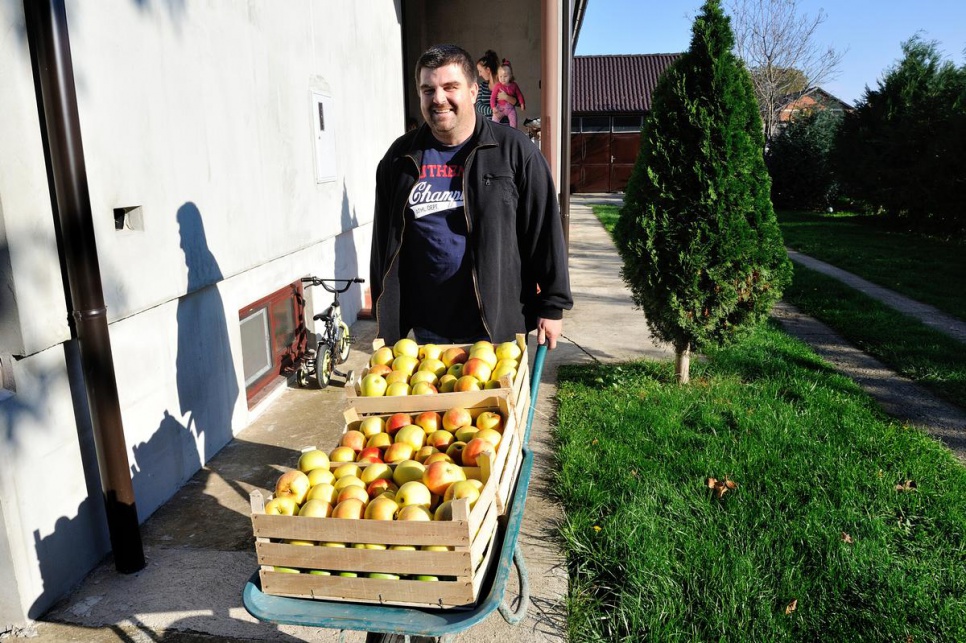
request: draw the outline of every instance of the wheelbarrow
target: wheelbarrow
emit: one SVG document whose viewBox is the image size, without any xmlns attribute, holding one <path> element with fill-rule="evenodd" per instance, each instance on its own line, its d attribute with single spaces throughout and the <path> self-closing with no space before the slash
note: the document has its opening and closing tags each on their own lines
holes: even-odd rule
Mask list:
<svg viewBox="0 0 966 643">
<path fill-rule="evenodd" d="M 367 642 L 381 641 L 392 635 L 434 637 L 444 641 L 482 621 L 496 610 L 512 626 L 524 620 L 529 603 L 529 585 L 525 561 L 518 541 L 533 464 L 533 455 L 528 445 L 547 346 L 539 345 L 536 351 L 532 373 L 530 402 L 522 445 L 522 458 L 514 489 L 511 494 L 505 518 L 496 529 L 494 544 L 500 554 L 497 563 L 484 580 L 477 603 L 468 609 L 436 609 L 285 597 L 265 594 L 261 590 L 258 572 L 254 573 L 244 587 L 243 602 L 246 609 L 253 617 L 266 622 L 351 631 L 367 631 Z M 517 568 L 519 583 L 519 601 L 515 609 L 504 601 L 512 565 Z"/>
</svg>

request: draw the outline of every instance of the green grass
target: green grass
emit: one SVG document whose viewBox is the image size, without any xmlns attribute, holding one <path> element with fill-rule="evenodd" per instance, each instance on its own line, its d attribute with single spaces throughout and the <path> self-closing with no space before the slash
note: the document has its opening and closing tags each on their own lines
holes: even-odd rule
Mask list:
<svg viewBox="0 0 966 643">
<path fill-rule="evenodd" d="M 784 300 L 794 305 L 807 314 L 820 320 L 865 352 L 875 357 L 899 373 L 924 385 L 938 395 L 966 409 L 966 346 L 956 340 L 926 326 L 917 320 L 898 312 L 826 275 L 796 265 L 793 281 L 784 294 Z"/>
<path fill-rule="evenodd" d="M 692 366 L 692 385 L 674 385 L 673 364 L 645 362 L 612 366 L 562 367 L 558 378 L 557 471 L 555 485 L 567 513 L 562 532 L 569 569 L 568 632 L 571 641 L 885 641 L 966 641 L 966 469 L 934 440 L 883 417 L 869 397 L 818 359 L 809 348 L 768 324 L 738 346 L 713 352 Z M 727 476 L 739 486 L 719 499 L 706 485 L 706 478 Z M 906 479 L 916 482 L 914 491 L 896 491 Z"/>
<path fill-rule="evenodd" d="M 832 215 L 779 211 L 778 218 L 786 245 L 805 254 L 824 261 L 921 302 L 930 304 L 962 320 L 966 320 L 966 245 L 963 241 L 948 241 L 905 232 L 893 231 L 880 227 L 881 218 L 846 214 Z"/>
<path fill-rule="evenodd" d="M 618 206 L 606 205 L 593 205 L 592 208 L 595 215 L 601 222 L 609 233 L 613 233 L 614 226 L 615 226 L 619 217 L 620 207 Z"/>
</svg>

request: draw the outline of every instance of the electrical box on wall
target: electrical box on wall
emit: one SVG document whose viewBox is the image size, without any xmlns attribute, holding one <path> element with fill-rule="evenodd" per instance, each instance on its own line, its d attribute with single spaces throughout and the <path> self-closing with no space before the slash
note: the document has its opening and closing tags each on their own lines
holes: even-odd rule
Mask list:
<svg viewBox="0 0 966 643">
<path fill-rule="evenodd" d="M 329 94 L 316 91 L 312 91 L 312 117 L 314 122 L 316 174 L 317 183 L 336 181 L 335 117 L 332 98 Z"/>
</svg>

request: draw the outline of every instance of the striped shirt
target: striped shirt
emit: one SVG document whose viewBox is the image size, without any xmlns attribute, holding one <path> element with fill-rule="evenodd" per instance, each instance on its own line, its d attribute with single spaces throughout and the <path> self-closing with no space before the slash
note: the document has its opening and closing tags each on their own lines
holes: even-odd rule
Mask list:
<svg viewBox="0 0 966 643">
<path fill-rule="evenodd" d="M 492 117 L 492 109 L 490 103 L 491 91 L 488 84 L 484 81 L 479 83 L 479 90 L 475 106 L 476 111 L 482 115 L 488 118 Z"/>
</svg>

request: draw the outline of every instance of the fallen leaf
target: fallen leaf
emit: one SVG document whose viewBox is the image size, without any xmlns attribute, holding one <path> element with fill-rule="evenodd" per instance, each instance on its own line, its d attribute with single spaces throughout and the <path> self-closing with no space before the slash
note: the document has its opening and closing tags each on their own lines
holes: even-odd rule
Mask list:
<svg viewBox="0 0 966 643">
<path fill-rule="evenodd" d="M 841 540 L 847 544 L 853 544 L 854 542 L 853 538 L 847 533 L 843 531 L 842 533 L 841 531 Z"/>
<path fill-rule="evenodd" d="M 794 612 L 797 608 L 797 599 L 793 599 L 785 608 L 785 615 L 789 615 Z"/>
<path fill-rule="evenodd" d="M 904 482 L 896 485 L 895 488 L 896 491 L 914 491 L 917 489 L 917 485 L 915 481 L 911 480 L 905 480 Z"/>
<path fill-rule="evenodd" d="M 705 483 L 708 488 L 714 491 L 718 498 L 721 498 L 727 491 L 736 489 L 739 485 L 737 483 L 731 480 L 726 476 L 724 480 L 719 480 L 712 477 L 707 478 Z"/>
<path fill-rule="evenodd" d="M 592 445 L 596 445 L 598 444 L 598 440 L 596 438 L 594 439 L 593 439 L 591 443 Z"/>
<path fill-rule="evenodd" d="M 637 470 L 631 470 L 630 473 L 630 475 L 636 478 L 638 477 L 638 473 Z"/>
<path fill-rule="evenodd" d="M 594 531 L 599 533 L 600 532 L 602 528 L 600 526 L 596 525 L 593 526 Z"/>
<path fill-rule="evenodd" d="M 713 489 L 715 488 L 718 482 L 717 479 L 713 478 L 714 477 L 710 477 L 706 479 L 706 484 L 708 488 Z"/>
</svg>

